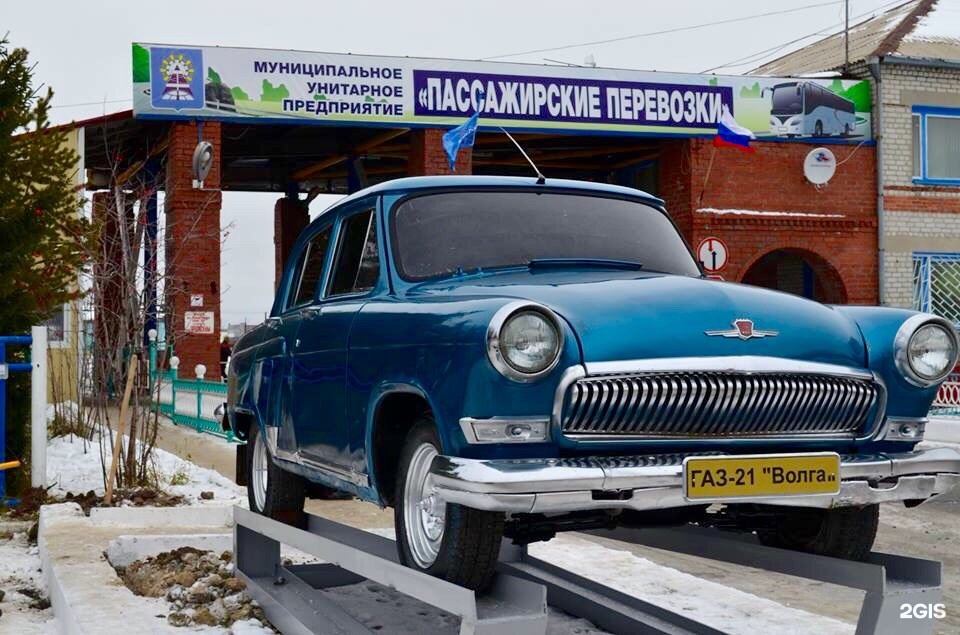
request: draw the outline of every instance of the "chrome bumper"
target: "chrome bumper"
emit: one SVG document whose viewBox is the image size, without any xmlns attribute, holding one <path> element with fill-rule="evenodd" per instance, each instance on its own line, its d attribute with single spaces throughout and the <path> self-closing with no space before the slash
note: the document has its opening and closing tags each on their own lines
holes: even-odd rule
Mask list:
<svg viewBox="0 0 960 635">
<path fill-rule="evenodd" d="M 483 510 L 516 513 L 554 513 L 598 509 L 622 509 L 645 510 L 701 505 L 703 501 L 685 499 L 683 492 L 683 455 L 661 455 L 657 456 L 564 459 L 479 460 L 445 456 L 436 457 L 431 468 L 431 483 L 435 493 L 445 501 Z M 841 486 L 838 494 L 785 496 L 723 500 L 724 503 L 760 503 L 773 505 L 827 508 L 854 506 L 893 501 L 926 500 L 944 493 L 960 483 L 960 452 L 945 447 L 907 453 L 841 457 Z"/>
</svg>

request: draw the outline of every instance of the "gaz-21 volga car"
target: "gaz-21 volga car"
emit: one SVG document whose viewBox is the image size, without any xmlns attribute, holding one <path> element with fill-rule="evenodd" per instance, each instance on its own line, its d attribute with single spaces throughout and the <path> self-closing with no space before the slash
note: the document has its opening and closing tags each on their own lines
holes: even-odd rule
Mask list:
<svg viewBox="0 0 960 635">
<path fill-rule="evenodd" d="M 247 441 L 245 471 L 251 509 L 293 523 L 303 522 L 303 500 L 313 487 L 331 489 L 395 510 L 399 557 L 405 564 L 477 590 L 490 582 L 503 537 L 522 543 L 549 539 L 560 530 L 696 522 L 755 532 L 765 544 L 852 559 L 865 557 L 875 540 L 879 503 L 897 501 L 912 507 L 945 492 L 960 480 L 960 453 L 946 448 L 917 449 L 937 387 L 957 362 L 958 340 L 953 325 L 936 316 L 897 309 L 825 305 L 780 292 L 706 279 L 660 200 L 634 189 L 592 183 L 500 177 L 423 177 L 391 181 L 353 194 L 320 214 L 301 235 L 291 254 L 268 320 L 237 342 L 230 365 L 226 424 Z"/>
</svg>

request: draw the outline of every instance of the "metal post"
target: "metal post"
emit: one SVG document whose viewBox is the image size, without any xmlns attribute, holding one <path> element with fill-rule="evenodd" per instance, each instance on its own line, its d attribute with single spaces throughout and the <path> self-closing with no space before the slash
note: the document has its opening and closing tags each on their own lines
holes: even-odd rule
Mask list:
<svg viewBox="0 0 960 635">
<path fill-rule="evenodd" d="M 31 354 L 32 371 L 31 376 L 31 487 L 45 487 L 46 477 L 47 423 L 46 417 L 47 401 L 47 330 L 45 326 L 34 326 L 31 330 L 32 339 Z"/>
<path fill-rule="evenodd" d="M 151 388 L 157 376 L 157 331 L 154 327 L 147 331 L 149 350 L 149 369 L 148 371 Z"/>
<path fill-rule="evenodd" d="M 6 360 L 6 344 L 0 341 L 0 366 L 4 367 L 3 373 L 0 376 L 0 464 L 6 460 L 5 440 L 6 430 L 6 382 L 7 369 L 5 364 Z M 6 492 L 5 471 L 0 468 L 0 503 L 4 502 Z"/>
<path fill-rule="evenodd" d="M 196 382 L 196 412 L 195 427 L 198 433 L 202 431 L 201 416 L 202 418 L 202 398 L 203 394 L 201 385 L 204 379 L 206 368 L 202 363 L 195 366 Z"/>
<path fill-rule="evenodd" d="M 844 39 L 845 53 L 844 70 L 846 71 L 849 66 L 850 61 L 849 52 L 849 0 L 845 0 L 845 16 Z"/>
<path fill-rule="evenodd" d="M 169 376 L 171 384 L 171 419 L 175 424 L 177 423 L 176 416 L 176 392 L 178 376 L 179 359 L 176 355 L 169 358 L 170 372 L 169 370 Z"/>
<path fill-rule="evenodd" d="M 147 186 L 152 189 L 145 202 L 146 214 L 146 222 L 143 247 L 144 279 L 144 294 L 146 301 L 146 313 L 144 327 L 145 337 L 149 338 L 149 331 L 157 329 L 157 307 L 158 303 L 157 292 L 157 252 L 158 215 L 157 184 L 158 162 L 153 159 L 146 163 Z"/>
</svg>

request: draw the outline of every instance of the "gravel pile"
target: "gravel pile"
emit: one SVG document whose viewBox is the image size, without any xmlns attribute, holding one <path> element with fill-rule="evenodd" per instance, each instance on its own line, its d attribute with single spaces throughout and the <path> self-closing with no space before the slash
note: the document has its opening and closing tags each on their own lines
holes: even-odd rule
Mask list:
<svg viewBox="0 0 960 635">
<path fill-rule="evenodd" d="M 261 610 L 244 591 L 245 583 L 234 575 L 231 552 L 226 551 L 221 554 L 189 547 L 183 547 L 134 562 L 117 570 L 127 587 L 137 595 L 167 599 L 170 604 L 170 612 L 167 616 L 168 623 L 175 626 L 213 626 L 230 627 L 236 622 L 250 622 L 254 620 L 264 625 L 269 625 Z"/>
</svg>

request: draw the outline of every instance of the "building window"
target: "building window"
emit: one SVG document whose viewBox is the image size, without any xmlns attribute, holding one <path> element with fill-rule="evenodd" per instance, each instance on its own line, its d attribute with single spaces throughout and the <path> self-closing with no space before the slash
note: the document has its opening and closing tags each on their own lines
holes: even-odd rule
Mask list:
<svg viewBox="0 0 960 635">
<path fill-rule="evenodd" d="M 914 310 L 936 314 L 949 320 L 960 327 L 960 253 L 913 253 L 914 269 Z"/>
<path fill-rule="evenodd" d="M 69 343 L 68 334 L 69 304 L 63 304 L 43 323 L 47 328 L 48 345 L 52 348 L 63 347 Z"/>
<path fill-rule="evenodd" d="M 913 181 L 917 183 L 945 185 L 960 185 L 960 108 L 914 106 L 912 121 L 913 155 Z"/>
</svg>

